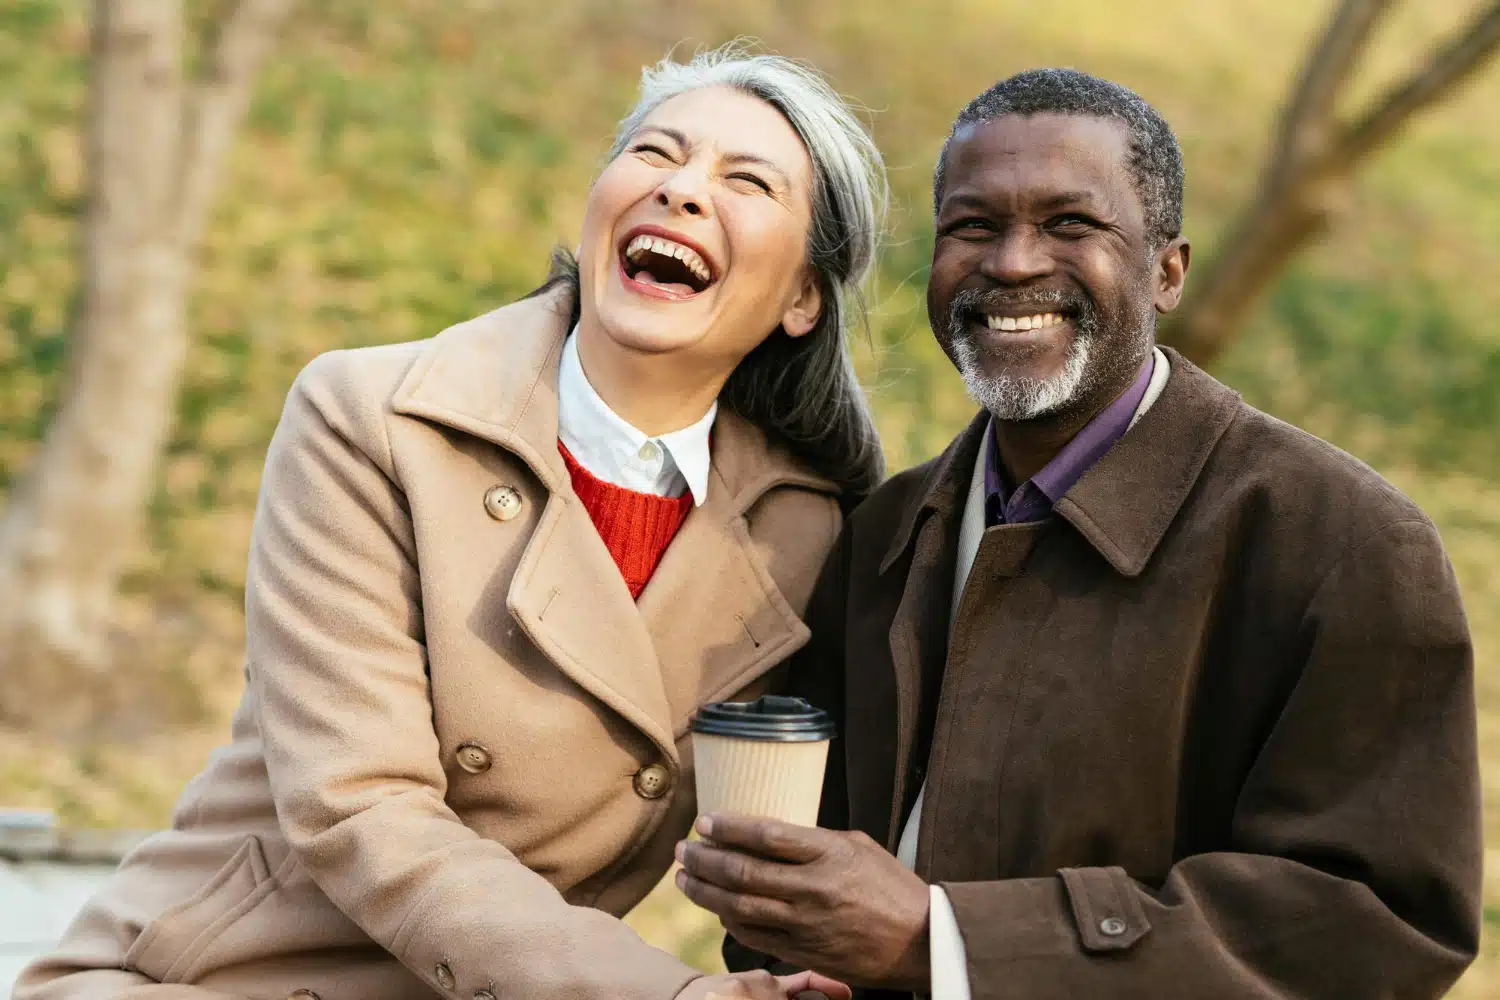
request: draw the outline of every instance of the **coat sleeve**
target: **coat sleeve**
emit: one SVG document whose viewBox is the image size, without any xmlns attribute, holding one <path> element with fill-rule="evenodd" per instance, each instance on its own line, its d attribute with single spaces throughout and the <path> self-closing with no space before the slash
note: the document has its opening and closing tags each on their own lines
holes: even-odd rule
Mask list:
<svg viewBox="0 0 1500 1000">
<path fill-rule="evenodd" d="M 1302 620 L 1305 657 L 1298 679 L 1241 790 L 1225 852 L 1186 857 L 1156 886 L 1143 885 L 1120 868 L 1072 868 L 1046 878 L 946 884 L 964 939 L 974 1000 L 1072 998 L 1225 998 L 1440 997 L 1476 954 L 1480 920 L 1481 833 L 1472 650 L 1455 578 L 1431 523 L 1413 518 L 1386 525 L 1344 556 L 1317 589 Z"/>
<path fill-rule="evenodd" d="M 270 448 L 253 535 L 246 593 L 248 682 L 259 706 L 258 717 L 278 819 L 294 851 L 320 889 L 371 937 L 442 995 L 468 997 L 487 989 L 502 997 L 565 997 L 581 1000 L 670 1000 L 699 972 L 645 943 L 620 921 L 598 910 L 569 905 L 547 880 L 523 866 L 504 845 L 478 837 L 449 807 L 429 693 L 419 570 L 413 528 L 386 435 L 384 400 L 362 387 L 340 355 L 316 360 L 296 381 Z"/>
<path fill-rule="evenodd" d="M 851 546 L 851 520 L 845 518 L 840 536 L 828 556 L 811 595 L 803 618 L 811 634 L 808 642 L 785 663 L 783 693 L 801 697 L 828 713 L 837 730 L 830 748 L 820 806 L 818 826 L 828 829 L 848 829 L 847 793 L 842 738 L 844 723 L 844 698 L 843 675 L 845 625 L 844 616 L 847 605 L 847 577 Z M 731 935 L 726 935 L 722 948 L 723 959 L 731 973 L 764 968 L 776 974 L 790 974 L 803 970 L 742 945 Z"/>
</svg>

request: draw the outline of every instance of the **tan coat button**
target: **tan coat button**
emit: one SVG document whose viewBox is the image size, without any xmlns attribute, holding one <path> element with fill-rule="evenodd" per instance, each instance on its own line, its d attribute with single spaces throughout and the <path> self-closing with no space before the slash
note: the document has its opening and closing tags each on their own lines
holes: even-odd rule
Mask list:
<svg viewBox="0 0 1500 1000">
<path fill-rule="evenodd" d="M 446 990 L 453 990 L 456 981 L 454 975 L 449 966 L 445 963 L 439 963 L 436 967 L 435 972 L 435 976 L 440 986 Z"/>
<path fill-rule="evenodd" d="M 495 520 L 505 522 L 514 518 L 522 511 L 523 499 L 520 493 L 510 486 L 498 485 L 489 489 L 484 496 L 484 505 L 487 513 Z"/>
<path fill-rule="evenodd" d="M 670 785 L 670 774 L 666 767 L 660 764 L 654 763 L 640 769 L 634 776 L 634 788 L 637 794 L 643 798 L 650 800 L 659 798 L 666 793 Z"/>
<path fill-rule="evenodd" d="M 288 995 L 287 1000 L 321 1000 L 318 994 L 311 990 L 303 989 L 299 989 Z"/>
<path fill-rule="evenodd" d="M 482 990 L 474 993 L 474 1000 L 496 1000 L 495 994 L 488 990 Z"/>
<path fill-rule="evenodd" d="M 471 774 L 480 774 L 490 769 L 492 761 L 489 752 L 480 744 L 473 742 L 465 742 L 458 747 L 456 754 L 457 762 L 464 771 Z"/>
</svg>

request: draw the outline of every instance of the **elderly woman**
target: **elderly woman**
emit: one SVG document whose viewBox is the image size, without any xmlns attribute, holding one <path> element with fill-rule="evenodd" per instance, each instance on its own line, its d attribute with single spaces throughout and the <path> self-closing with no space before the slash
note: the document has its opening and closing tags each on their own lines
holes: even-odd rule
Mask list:
<svg viewBox="0 0 1500 1000">
<path fill-rule="evenodd" d="M 17 1000 L 207 1000 L 212 997 L 390 1000 L 437 996 L 479 1000 L 686 1000 L 714 995 L 778 998 L 810 988 L 840 992 L 816 977 L 706 976 L 642 941 L 619 920 L 661 879 L 695 814 L 687 719 L 704 701 L 753 697 L 809 634 L 798 616 L 849 503 L 880 478 L 878 442 L 843 343 L 872 259 L 884 187 L 878 154 L 857 120 L 818 76 L 776 57 L 719 52 L 651 69 L 588 199 L 576 264 L 566 256 L 538 293 L 417 343 L 338 352 L 316 359 L 295 382 L 268 455 L 247 580 L 247 687 L 227 745 L 185 791 L 170 830 L 145 842 L 79 917 L 58 949 L 22 974 Z"/>
</svg>

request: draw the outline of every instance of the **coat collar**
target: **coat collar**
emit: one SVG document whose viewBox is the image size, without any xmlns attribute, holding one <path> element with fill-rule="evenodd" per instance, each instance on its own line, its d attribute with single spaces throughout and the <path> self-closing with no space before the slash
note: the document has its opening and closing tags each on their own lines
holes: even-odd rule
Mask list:
<svg viewBox="0 0 1500 1000">
<path fill-rule="evenodd" d="M 568 676 L 647 735 L 669 764 L 677 765 L 676 741 L 685 729 L 686 717 L 700 702 L 728 695 L 774 665 L 805 642 L 809 631 L 774 583 L 743 516 L 761 497 L 783 485 L 836 494 L 833 483 L 811 473 L 752 424 L 722 407 L 717 416 L 707 498 L 688 518 L 638 601 L 632 601 L 618 570 L 573 489 L 558 447 L 558 373 L 572 305 L 564 289 L 520 301 L 442 332 L 427 345 L 392 399 L 394 412 L 431 421 L 494 444 L 524 461 L 549 493 L 545 509 L 505 589 L 507 609 L 540 650 Z"/>
<path fill-rule="evenodd" d="M 1144 569 L 1191 490 L 1217 442 L 1233 420 L 1240 405 L 1240 396 L 1169 348 L 1164 348 L 1172 371 L 1156 402 L 1132 427 L 1056 504 L 1053 511 L 1072 525 L 1124 577 L 1137 577 Z M 929 469 L 919 493 L 920 501 L 908 507 L 882 563 L 881 572 L 886 572 L 909 547 L 916 530 L 926 516 L 935 514 L 946 521 L 959 515 L 984 438 L 989 416 L 982 410 Z"/>
<path fill-rule="evenodd" d="M 459 430 L 508 449 L 522 458 L 553 494 L 569 489 L 569 476 L 556 446 L 558 431 L 558 374 L 571 311 L 570 291 L 560 288 L 501 308 L 448 329 L 432 339 L 395 392 L 392 406 L 396 413 L 419 417 Z M 721 406 L 715 425 L 711 477 L 727 490 L 737 514 L 745 512 L 767 491 L 779 485 L 795 485 L 831 494 L 840 492 L 833 482 L 811 472 L 751 423 Z"/>
</svg>

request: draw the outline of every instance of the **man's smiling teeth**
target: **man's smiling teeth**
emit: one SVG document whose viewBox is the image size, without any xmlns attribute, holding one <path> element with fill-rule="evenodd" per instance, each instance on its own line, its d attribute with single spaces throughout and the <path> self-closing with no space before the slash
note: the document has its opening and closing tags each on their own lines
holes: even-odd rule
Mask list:
<svg viewBox="0 0 1500 1000">
<path fill-rule="evenodd" d="M 711 271 L 699 254 L 687 247 L 667 239 L 641 234 L 632 239 L 626 247 L 625 256 L 636 265 L 646 265 L 648 254 L 655 254 L 680 260 L 701 281 L 708 283 L 711 278 Z"/>
<path fill-rule="evenodd" d="M 1061 315 L 1053 313 L 1046 313 L 1037 315 L 1018 317 L 987 315 L 986 320 L 988 327 L 993 330 L 1010 331 L 1026 331 L 1050 327 L 1065 322 Z"/>
</svg>

